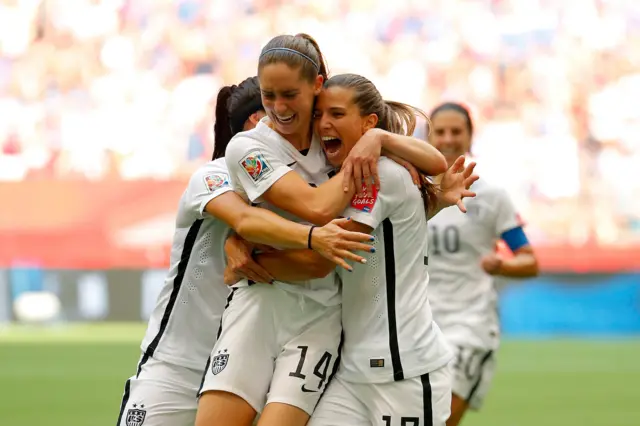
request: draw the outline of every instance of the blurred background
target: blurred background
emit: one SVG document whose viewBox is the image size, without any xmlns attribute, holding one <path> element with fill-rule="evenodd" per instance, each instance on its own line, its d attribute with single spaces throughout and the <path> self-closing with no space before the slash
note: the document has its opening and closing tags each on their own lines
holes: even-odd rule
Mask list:
<svg viewBox="0 0 640 426">
<path fill-rule="evenodd" d="M 371 78 L 386 98 L 411 103 L 428 111 L 440 101 L 460 100 L 471 108 L 477 129 L 473 150 L 481 177 L 508 188 L 524 219 L 544 272 L 538 280 L 499 283 L 504 337 L 496 380 L 485 410 L 464 420 L 467 426 L 599 425 L 620 426 L 640 424 L 637 383 L 640 377 L 640 1 L 636 0 L 168 0 L 0 0 L 0 357 L 0 425 L 114 425 L 125 378 L 133 373 L 143 329 L 165 275 L 177 204 L 191 171 L 211 157 L 213 110 L 217 89 L 255 74 L 260 48 L 275 34 L 305 32 L 318 39 L 332 73 L 355 72 Z"/>
</svg>

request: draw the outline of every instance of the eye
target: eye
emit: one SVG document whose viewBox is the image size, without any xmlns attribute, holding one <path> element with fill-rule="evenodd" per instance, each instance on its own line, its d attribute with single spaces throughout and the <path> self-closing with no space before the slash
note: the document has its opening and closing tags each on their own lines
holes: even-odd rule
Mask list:
<svg viewBox="0 0 640 426">
<path fill-rule="evenodd" d="M 314 110 L 313 113 L 312 117 L 315 119 L 320 118 L 322 116 L 322 112 L 318 110 Z"/>
<path fill-rule="evenodd" d="M 333 115 L 333 117 L 338 118 L 344 117 L 345 114 L 342 112 L 335 112 L 331 115 Z"/>
<path fill-rule="evenodd" d="M 297 94 L 295 93 L 287 93 L 283 95 L 284 98 L 289 99 L 293 99 L 295 98 Z"/>
<path fill-rule="evenodd" d="M 262 95 L 263 98 L 266 99 L 273 100 L 275 96 L 274 95 L 273 93 L 263 92 Z"/>
</svg>

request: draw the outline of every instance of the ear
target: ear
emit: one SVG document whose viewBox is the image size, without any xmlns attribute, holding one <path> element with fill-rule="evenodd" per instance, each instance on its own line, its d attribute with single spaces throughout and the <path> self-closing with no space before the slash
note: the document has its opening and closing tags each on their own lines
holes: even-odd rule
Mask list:
<svg viewBox="0 0 640 426">
<path fill-rule="evenodd" d="M 318 75 L 315 80 L 314 85 L 314 95 L 317 96 L 321 93 L 323 86 L 324 82 L 324 78 L 322 75 Z"/>
<path fill-rule="evenodd" d="M 247 120 L 245 122 L 243 127 L 243 131 L 249 130 L 255 128 L 262 117 L 266 116 L 265 115 L 264 111 L 260 110 L 256 112 L 255 112 L 249 116 Z"/>
<path fill-rule="evenodd" d="M 376 127 L 378 123 L 378 116 L 375 114 L 370 114 L 365 117 L 364 116 L 363 125 L 363 133 L 364 133 L 369 130 Z"/>
</svg>

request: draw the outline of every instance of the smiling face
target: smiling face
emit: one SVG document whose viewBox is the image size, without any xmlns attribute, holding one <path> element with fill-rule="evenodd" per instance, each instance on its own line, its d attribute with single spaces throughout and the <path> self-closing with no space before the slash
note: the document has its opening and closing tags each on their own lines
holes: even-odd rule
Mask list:
<svg viewBox="0 0 640 426">
<path fill-rule="evenodd" d="M 259 74 L 262 102 L 266 112 L 278 132 L 284 136 L 291 135 L 305 135 L 310 126 L 313 106 L 315 96 L 321 91 L 323 79 L 320 75 L 311 83 L 302 77 L 299 68 L 292 68 L 284 63 L 280 62 L 266 65 L 261 69 Z"/>
<path fill-rule="evenodd" d="M 444 155 L 450 167 L 460 155 L 465 155 L 470 152 L 472 136 L 467 118 L 461 112 L 450 109 L 445 109 L 438 112 L 431 117 L 431 132 L 429 136 L 429 142 Z"/>
<path fill-rule="evenodd" d="M 339 168 L 353 147 L 366 131 L 376 126 L 378 119 L 376 114 L 362 115 L 360 109 L 354 102 L 355 89 L 332 86 L 322 91 L 317 100 L 314 114 L 315 130 L 322 140 L 322 144 L 329 162 Z"/>
</svg>

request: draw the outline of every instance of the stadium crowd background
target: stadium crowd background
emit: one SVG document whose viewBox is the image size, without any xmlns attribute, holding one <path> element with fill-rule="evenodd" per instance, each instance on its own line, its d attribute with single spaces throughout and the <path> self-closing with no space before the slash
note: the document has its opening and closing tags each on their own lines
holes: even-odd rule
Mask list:
<svg viewBox="0 0 640 426">
<path fill-rule="evenodd" d="M 307 32 L 319 41 L 333 74 L 346 71 L 361 73 L 372 79 L 386 96 L 428 109 L 440 100 L 462 100 L 472 108 L 477 129 L 474 150 L 483 177 L 507 186 L 529 226 L 528 231 L 535 243 L 564 243 L 629 244 L 640 240 L 640 31 L 640 2 L 633 0 L 399 0 L 387 1 L 363 0 L 289 1 L 267 0 L 0 0 L 0 181 L 85 179 L 89 180 L 186 179 L 193 169 L 211 156 L 213 98 L 219 88 L 254 74 L 260 48 L 273 34 Z"/>
</svg>

